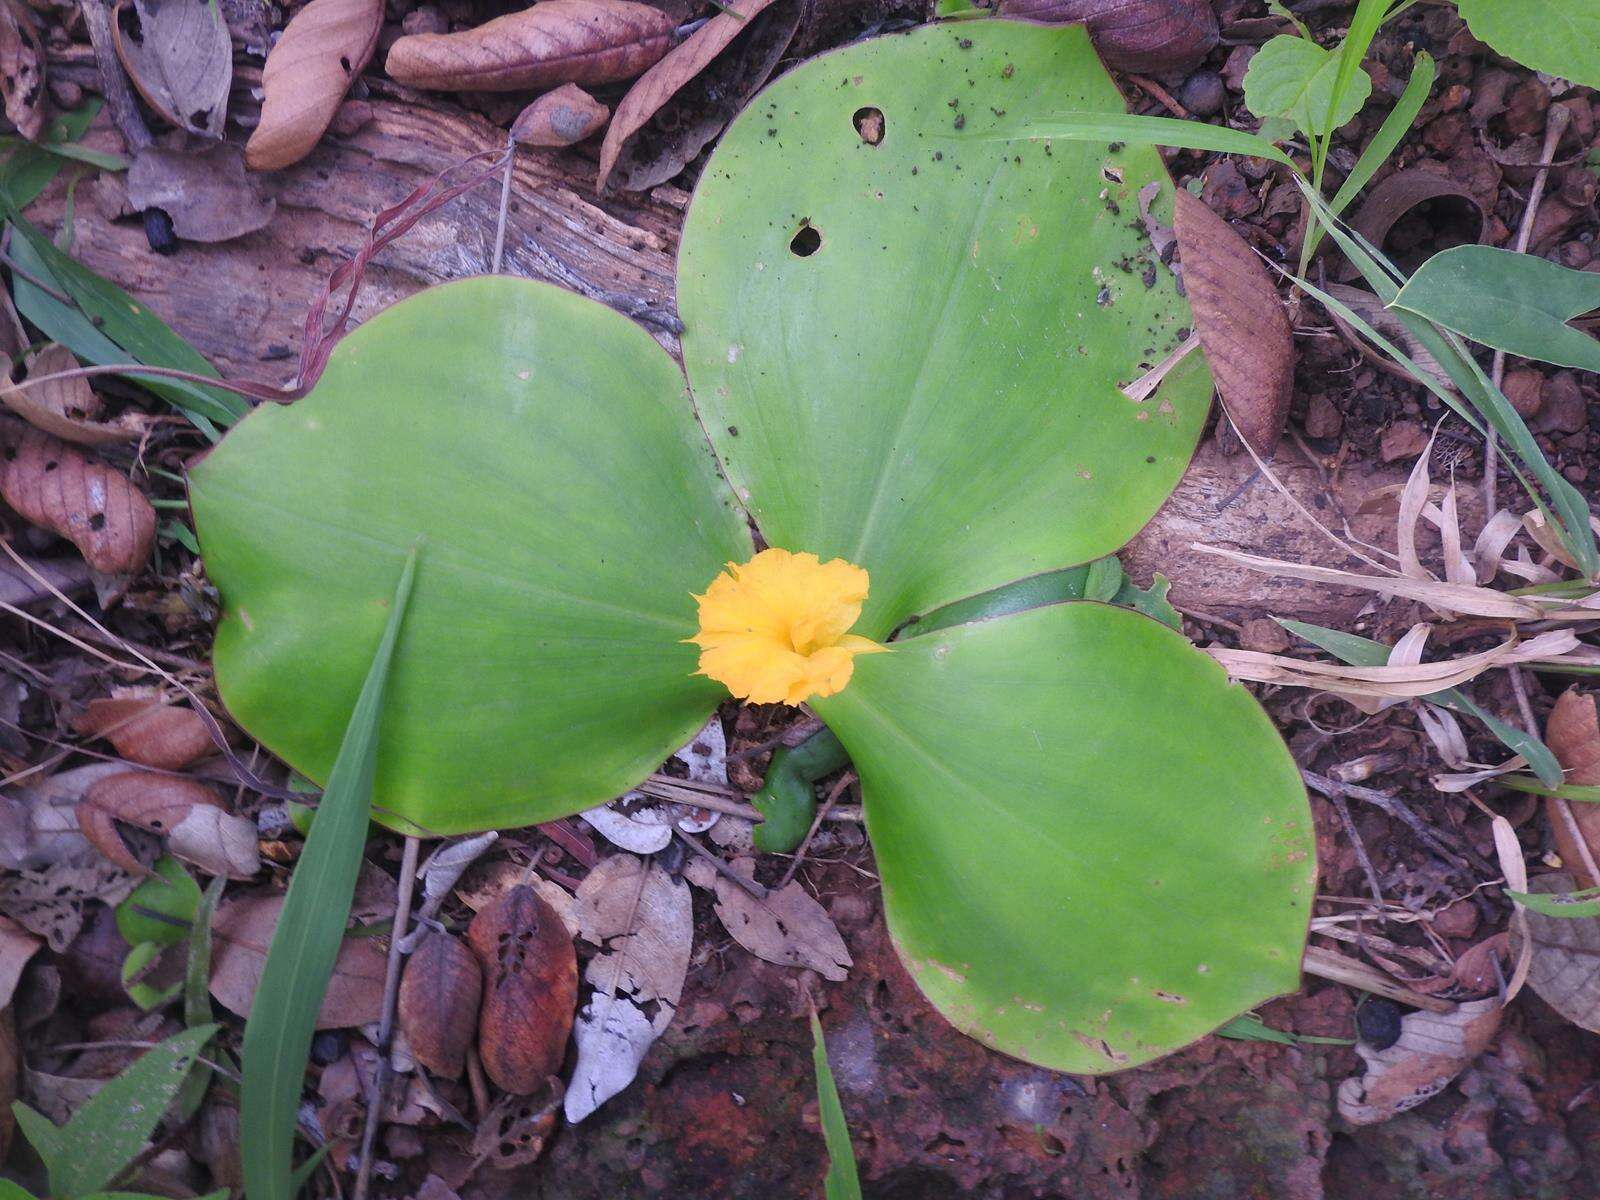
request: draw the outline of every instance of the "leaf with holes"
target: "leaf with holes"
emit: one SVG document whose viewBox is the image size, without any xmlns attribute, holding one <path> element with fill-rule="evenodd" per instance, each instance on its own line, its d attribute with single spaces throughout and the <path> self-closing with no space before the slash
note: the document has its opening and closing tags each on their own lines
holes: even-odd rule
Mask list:
<svg viewBox="0 0 1600 1200">
<path fill-rule="evenodd" d="M 830 916 L 797 879 L 760 897 L 720 873 L 713 881 L 717 899 L 715 910 L 720 921 L 738 943 L 757 957 L 776 964 L 812 969 L 831 981 L 843 981 L 853 961 Z M 747 878 L 753 878 L 754 860 L 742 859 L 735 862 L 732 869 Z"/>
<path fill-rule="evenodd" d="M 114 47 L 131 81 L 148 104 L 168 122 L 191 133 L 215 139 L 221 138 L 232 79 L 233 55 L 230 33 L 217 0 L 125 0 L 118 6 L 113 24 Z"/>
<path fill-rule="evenodd" d="M 501 1089 L 521 1095 L 530 1094 L 561 1068 L 577 998 L 577 971 L 574 945 L 559 915 L 529 886 L 518 884 L 476 913 L 468 929 L 468 941 L 482 969 L 482 1003 L 478 1027 L 479 1049 L 486 1075 Z"/>
</svg>

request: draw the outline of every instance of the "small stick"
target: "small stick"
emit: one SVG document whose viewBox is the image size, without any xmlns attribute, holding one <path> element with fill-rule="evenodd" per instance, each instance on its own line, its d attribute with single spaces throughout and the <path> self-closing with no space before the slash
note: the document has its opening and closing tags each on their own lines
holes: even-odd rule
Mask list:
<svg viewBox="0 0 1600 1200">
<path fill-rule="evenodd" d="M 498 275 L 501 271 L 515 158 L 515 140 L 508 132 L 505 151 L 505 167 L 503 176 L 491 270 L 491 274 Z"/>
<path fill-rule="evenodd" d="M 480 1119 L 490 1111 L 491 1103 L 487 1081 L 476 1046 L 469 1046 L 466 1057 L 467 1075 L 475 1109 Z"/>
<path fill-rule="evenodd" d="M 1600 883 L 1600 868 L 1586 838 L 1577 822 L 1568 800 L 1562 796 L 1545 797 L 1550 803 L 1550 809 L 1555 813 L 1571 839 L 1584 868 L 1593 882 Z M 1538 737 L 1538 727 L 1530 704 L 1523 668 L 1514 665 L 1508 669 L 1517 706 L 1526 732 L 1533 736 Z"/>
<path fill-rule="evenodd" d="M 372 1091 L 369 1096 L 357 1177 L 353 1193 L 354 1200 L 365 1200 L 369 1186 L 375 1139 L 381 1115 L 382 1101 L 388 1076 L 389 1058 L 403 954 L 402 945 L 409 924 L 421 839 L 408 835 L 404 845 L 394 926 L 391 933 L 377 1043 L 378 1058 Z"/>
<path fill-rule="evenodd" d="M 737 873 L 719 856 L 713 853 L 692 836 L 680 828 L 674 827 L 674 833 L 694 851 L 709 861 L 717 871 L 740 886 L 756 899 L 763 900 L 769 895 L 768 889 L 754 880 L 745 878 Z"/>
<path fill-rule="evenodd" d="M 1545 136 L 1541 160 L 1532 183 L 1515 244 L 1516 253 L 1525 253 L 1529 244 L 1535 218 L 1541 202 L 1555 150 L 1571 119 L 1571 112 L 1566 107 L 1554 106 L 1548 110 Z M 1485 507 L 1484 520 L 1492 518 L 1497 509 L 1496 491 L 1498 464 L 1497 440 L 1493 428 L 1486 430 L 1483 489 Z M 1506 354 L 1498 349 L 1493 356 L 1491 378 L 1496 388 L 1500 388 L 1504 378 Z"/>
<path fill-rule="evenodd" d="M 1334 807 L 1344 829 L 1352 843 L 1357 857 L 1365 873 L 1375 901 L 1382 907 L 1385 903 L 1377 873 L 1362 841 L 1354 826 L 1345 797 L 1340 791 L 1336 790 L 1326 797 Z"/>
<path fill-rule="evenodd" d="M 791 882 L 804 859 L 808 848 L 823 821 L 827 816 L 840 796 L 858 777 L 853 771 L 847 771 L 834 783 L 816 814 L 805 837 L 797 848 L 789 865 L 779 882 L 777 890 L 781 890 Z"/>
</svg>

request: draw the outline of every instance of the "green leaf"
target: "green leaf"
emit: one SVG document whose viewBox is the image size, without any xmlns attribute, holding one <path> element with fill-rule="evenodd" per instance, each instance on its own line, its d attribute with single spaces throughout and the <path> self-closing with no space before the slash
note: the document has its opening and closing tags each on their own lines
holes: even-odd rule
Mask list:
<svg viewBox="0 0 1600 1200">
<path fill-rule="evenodd" d="M 1458 688 L 1451 688 L 1421 697 L 1438 705 L 1473 716 L 1485 725 L 1495 737 L 1516 754 L 1522 755 L 1543 781 L 1552 786 L 1561 783 L 1564 773 L 1553 752 L 1535 735 L 1506 724 L 1479 706 Z M 1289 632 L 1310 642 L 1350 665 L 1365 667 L 1382 666 L 1388 662 L 1390 647 L 1368 638 L 1299 621 L 1279 618 L 1278 622 Z"/>
<path fill-rule="evenodd" d="M 719 479 L 675 365 L 642 329 L 596 303 L 543 284 L 495 276 L 423 291 L 365 323 L 339 345 L 314 393 L 290 407 L 264 406 L 239 424 L 191 474 L 191 501 L 208 572 L 225 603 L 214 654 L 220 694 L 240 723 L 306 775 L 325 781 L 388 608 L 391 586 L 411 544 L 424 535 L 428 546 L 386 709 L 374 817 L 399 829 L 440 833 L 521 826 L 589 808 L 623 793 L 693 735 L 726 692 L 696 671 L 695 600 L 728 560 L 745 561 L 753 550 L 727 487 Z"/>
<path fill-rule="evenodd" d="M 991 619 L 1034 608 L 1073 600 L 1096 599 L 1134 609 L 1181 631 L 1181 617 L 1166 599 L 1171 583 L 1158 573 L 1149 589 L 1140 589 L 1128 580 L 1114 556 L 1094 563 L 1041 574 L 947 605 L 915 619 L 901 630 L 899 637 L 920 636 L 962 623 Z M 1098 568 L 1102 573 L 1099 595 L 1090 595 L 1091 575 Z M 1101 563 L 1112 563 L 1115 569 L 1103 567 Z"/>
<path fill-rule="evenodd" d="M 178 996 L 182 984 L 173 984 L 163 989 L 159 989 L 139 979 L 140 974 L 150 968 L 167 947 L 148 942 L 143 942 L 132 945 L 122 964 L 120 973 L 122 984 L 130 999 L 141 1009 L 148 1012 L 164 1006 Z"/>
<path fill-rule="evenodd" d="M 1596 0 L 1460 0 L 1459 9 L 1473 36 L 1493 47 L 1496 51 L 1532 69 L 1554 75 L 1591 88 L 1600 88 L 1600 5 Z"/>
<path fill-rule="evenodd" d="M 1008 140 L 1085 141 L 1093 143 L 1176 147 L 1264 158 L 1294 168 L 1293 160 L 1265 136 L 1191 120 L 1100 112 L 1066 111 L 1054 112 L 1022 122 L 1011 120 L 1001 123 L 987 140 Z"/>
<path fill-rule="evenodd" d="M 986 20 L 861 42 L 803 64 L 771 85 L 728 129 L 702 177 L 686 219 L 678 272 L 685 364 L 713 444 L 769 544 L 857 562 L 870 570 L 871 590 L 857 632 L 880 639 L 906 617 L 1014 580 L 1114 552 L 1150 518 L 1182 475 L 1209 407 L 1211 384 L 1203 362 L 1191 355 L 1141 404 L 1120 391 L 1179 345 L 1192 317 L 1138 224 L 1138 193 L 1148 182 L 1172 189 L 1158 155 L 1147 147 L 996 140 L 1064 105 L 1120 117 L 1123 103 L 1080 27 Z M 854 127 L 862 108 L 883 113 L 883 139 L 869 145 Z"/>
<path fill-rule="evenodd" d="M 1246 1013 L 1228 1022 L 1216 1031 L 1218 1036 L 1239 1040 L 1260 1041 L 1286 1045 L 1314 1044 L 1343 1045 L 1353 1045 L 1353 1039 L 1294 1034 L 1267 1026 L 1264 1021 L 1253 1013 Z"/>
<path fill-rule="evenodd" d="M 856 1164 L 847 1125 L 827 1056 L 824 1032 L 814 1009 L 810 1018 L 813 1041 L 813 1060 L 817 1083 L 820 1120 L 830 1164 L 824 1183 L 826 1200 L 862 1200 Z"/>
<path fill-rule="evenodd" d="M 412 593 L 419 553 L 414 545 L 405 558 L 389 604 L 385 624 L 318 809 L 318 816 L 293 873 L 248 1019 L 242 1047 L 241 1159 L 247 1194 L 254 1200 L 293 1200 L 292 1155 L 297 1110 L 316 1020 L 343 938 L 361 861 L 378 766 L 380 719 L 393 656 Z"/>
<path fill-rule="evenodd" d="M 201 898 L 200 888 L 180 862 L 166 855 L 153 866 L 154 875 L 140 883 L 115 909 L 115 918 L 119 932 L 128 944 L 152 943 L 162 948 L 189 938 L 191 925 Z"/>
<path fill-rule="evenodd" d="M 227 881 L 225 877 L 220 875 L 213 878 L 203 894 L 192 918 L 183 988 L 185 1025 L 192 1029 L 211 1023 L 214 1016 L 209 991 L 212 957 L 212 921 Z M 197 1112 L 210 1085 L 212 1073 L 209 1063 L 199 1063 L 186 1081 L 177 1099 L 180 1115 L 187 1119 Z"/>
<path fill-rule="evenodd" d="M 46 1164 L 53 1197 L 77 1197 L 103 1190 L 129 1163 L 150 1138 L 205 1043 L 217 1031 L 214 1024 L 180 1033 L 152 1048 L 87 1100 L 64 1126 L 58 1127 L 21 1103 L 14 1107 L 19 1123 Z"/>
<path fill-rule="evenodd" d="M 1573 270 L 1539 257 L 1491 247 L 1474 245 L 1456 247 L 1433 255 L 1417 269 L 1389 307 L 1424 318 L 1479 343 L 1520 356 L 1587 371 L 1600 371 L 1600 341 L 1566 323 L 1600 306 L 1600 274 Z"/>
<path fill-rule="evenodd" d="M 24 142 L 18 145 L 0 166 L 0 190 L 7 192 L 19 210 L 31 204 L 54 179 L 69 160 L 51 151 L 59 144 L 75 142 L 82 137 L 103 103 L 98 97 L 91 97 L 74 109 L 57 117 L 47 126 L 42 144 Z"/>
<path fill-rule="evenodd" d="M 24 268 L 73 300 L 76 311 L 18 276 L 13 286 L 19 310 L 51 338 L 69 347 L 78 357 L 97 365 L 116 365 L 130 361 L 215 377 L 219 374 L 197 350 L 127 292 L 75 261 L 26 219 L 8 196 L 0 191 L 0 207 L 15 231 L 11 251 Z M 131 367 L 126 376 L 175 405 L 205 431 L 232 424 L 250 409 L 248 403 L 233 393 L 184 381 L 143 376 Z M 83 336 L 86 323 L 98 337 Z"/>
<path fill-rule="evenodd" d="M 1316 871 L 1310 814 L 1297 769 L 1265 714 L 1215 663 L 1174 632 L 1139 614 L 1100 604 L 1068 602 L 895 643 L 889 653 L 858 658 L 850 687 L 812 705 L 848 748 L 860 776 L 891 936 L 922 991 L 957 1027 L 1003 1052 L 1059 1071 L 1100 1072 L 1133 1066 L 1184 1045 L 1272 996 L 1296 990 Z"/>
<path fill-rule="evenodd" d="M 1340 72 L 1340 56 L 1298 36 L 1279 35 L 1269 39 L 1251 59 L 1244 78 L 1244 97 L 1247 108 L 1258 118 L 1288 117 L 1307 135 L 1325 136 L 1354 118 L 1371 94 L 1371 79 L 1358 65 L 1349 85 L 1336 95 Z"/>
<path fill-rule="evenodd" d="M 0 1200 L 37 1200 L 33 1195 L 10 1180 L 0 1178 Z M 41 1115 L 40 1120 L 44 1120 Z"/>
<path fill-rule="evenodd" d="M 1583 918 L 1600 916 L 1600 887 L 1569 893 L 1525 893 L 1507 889 L 1505 894 L 1530 910 L 1555 918 Z"/>
<path fill-rule="evenodd" d="M 817 780 L 842 768 L 849 762 L 841 742 L 824 727 L 795 747 L 780 747 L 773 753 L 761 789 L 750 798 L 765 819 L 754 827 L 752 837 L 755 848 L 765 853 L 789 853 L 799 845 L 809 830 L 817 808 L 815 785 Z"/>
</svg>

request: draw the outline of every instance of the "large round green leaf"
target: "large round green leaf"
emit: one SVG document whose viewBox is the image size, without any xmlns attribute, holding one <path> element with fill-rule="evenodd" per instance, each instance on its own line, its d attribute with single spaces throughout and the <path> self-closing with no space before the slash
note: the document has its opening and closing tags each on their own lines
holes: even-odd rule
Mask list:
<svg viewBox="0 0 1600 1200">
<path fill-rule="evenodd" d="M 1142 403 L 1120 391 L 1178 345 L 1190 313 L 1141 228 L 1138 192 L 1155 181 L 1170 200 L 1171 184 L 1154 148 L 986 139 L 985 132 L 1068 110 L 1125 111 L 1082 28 L 975 21 L 923 28 L 858 44 L 807 62 L 761 93 L 727 132 L 699 184 L 685 226 L 678 277 L 686 368 L 719 455 L 770 544 L 848 559 L 870 570 L 873 590 L 858 631 L 879 637 L 904 616 L 1026 576 L 1115 552 L 1154 514 L 1186 467 L 1205 415 L 1212 385 L 1199 355 L 1190 356 Z"/>
<path fill-rule="evenodd" d="M 218 689 L 242 726 L 296 767 L 318 780 L 331 768 L 409 548 L 421 539 L 419 566 L 384 706 L 377 800 L 379 818 L 443 833 L 519 825 L 570 813 L 621 793 L 692 735 L 725 692 L 696 671 L 694 600 L 727 559 L 747 559 L 752 548 L 692 411 L 680 372 L 645 332 L 612 311 L 560 289 L 511 278 L 478 278 L 429 290 L 388 309 L 344 339 L 312 395 L 288 407 L 265 406 L 241 422 L 191 475 L 191 496 L 207 569 L 226 606 L 214 649 Z"/>
<path fill-rule="evenodd" d="M 849 688 L 813 706 L 846 745 L 860 774 L 891 934 L 921 989 L 961 1030 L 1009 1054 L 1056 1069 L 1097 1073 L 1132 1066 L 1182 1046 L 1255 1004 L 1296 988 L 1317 870 L 1309 809 L 1295 766 L 1260 706 L 1182 636 L 1140 614 L 1098 604 L 1069 602 L 896 642 L 890 653 L 859 659 Z"/>
</svg>

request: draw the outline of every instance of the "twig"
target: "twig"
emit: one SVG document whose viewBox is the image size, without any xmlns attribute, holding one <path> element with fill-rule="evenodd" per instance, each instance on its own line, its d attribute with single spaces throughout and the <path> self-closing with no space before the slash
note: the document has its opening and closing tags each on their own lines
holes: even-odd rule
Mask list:
<svg viewBox="0 0 1600 1200">
<path fill-rule="evenodd" d="M 389 1058 L 403 955 L 402 944 L 409 925 L 420 845 L 420 838 L 407 836 L 404 845 L 395 918 L 390 940 L 377 1042 L 378 1057 L 372 1090 L 369 1096 L 357 1177 L 353 1193 L 354 1200 L 365 1200 L 370 1180 L 374 1143 L 381 1115 L 383 1098 L 389 1067 Z"/>
<path fill-rule="evenodd" d="M 674 827 L 675 834 L 694 851 L 706 859 L 720 873 L 740 886 L 758 900 L 765 899 L 769 890 L 754 880 L 745 878 L 737 873 L 719 856 L 711 852 L 696 839 L 680 828 Z"/>
<path fill-rule="evenodd" d="M 71 298 L 16 263 L 8 253 L 0 252 L 0 260 L 12 273 L 61 303 L 70 306 L 74 304 Z"/>
<path fill-rule="evenodd" d="M 136 153 L 152 145 L 154 140 L 140 113 L 129 83 L 115 50 L 108 8 L 104 0 L 87 0 L 79 6 L 93 47 L 103 93 L 114 120 L 130 149 Z"/>
<path fill-rule="evenodd" d="M 491 269 L 491 274 L 499 275 L 501 271 L 507 224 L 512 179 L 514 171 L 516 140 L 508 133 L 506 141 L 505 161 Z"/>
<path fill-rule="evenodd" d="M 1156 82 L 1142 75 L 1131 74 L 1126 77 L 1152 98 L 1160 103 L 1178 119 L 1192 119 L 1192 113 Z"/>
<path fill-rule="evenodd" d="M 846 771 L 831 787 L 823 803 L 818 809 L 807 833 L 795 851 L 792 859 L 780 880 L 778 887 L 780 891 L 790 883 L 804 860 L 806 852 L 822 823 L 834 806 L 839 797 L 858 777 L 853 771 Z"/>
<path fill-rule="evenodd" d="M 1456 1010 L 1456 1004 L 1396 984 L 1391 978 L 1364 963 L 1318 946 L 1306 946 L 1301 967 L 1305 973 L 1371 992 L 1410 1006 L 1441 1014 L 1447 1014 Z"/>
<path fill-rule="evenodd" d="M 1464 873 L 1471 874 L 1472 864 L 1453 850 L 1440 836 L 1418 817 L 1397 797 L 1377 789 L 1341 782 L 1304 769 L 1300 772 L 1308 785 L 1330 799 L 1336 794 L 1370 803 L 1404 823 L 1440 858 Z"/>
<path fill-rule="evenodd" d="M 1375 901 L 1381 906 L 1385 903 L 1377 873 L 1352 820 L 1345 797 L 1342 792 L 1335 790 L 1326 797 L 1334 807 L 1343 827 L 1353 846 L 1358 860 L 1365 873 Z"/>
<path fill-rule="evenodd" d="M 1553 106 L 1548 110 L 1543 150 L 1540 163 L 1533 180 L 1514 247 L 1517 253 L 1525 253 L 1530 242 L 1535 219 L 1544 193 L 1554 152 L 1571 119 L 1571 112 L 1563 106 Z M 1485 505 L 1484 520 L 1488 521 L 1497 510 L 1496 487 L 1498 460 L 1497 438 L 1493 428 L 1486 429 L 1483 488 Z M 1503 381 L 1506 356 L 1504 350 L 1496 350 L 1492 361 L 1491 380 L 1498 389 Z"/>
</svg>

